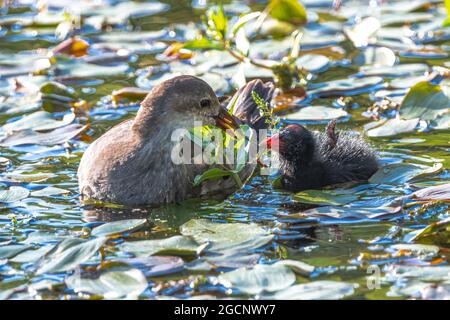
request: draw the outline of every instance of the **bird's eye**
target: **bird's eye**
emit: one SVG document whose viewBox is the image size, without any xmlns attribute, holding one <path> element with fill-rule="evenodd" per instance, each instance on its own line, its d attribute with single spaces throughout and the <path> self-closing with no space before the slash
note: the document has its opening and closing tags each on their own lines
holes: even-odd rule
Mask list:
<svg viewBox="0 0 450 320">
<path fill-rule="evenodd" d="M 203 108 L 207 108 L 211 107 L 211 100 L 209 99 L 202 99 L 200 102 L 200 106 Z"/>
</svg>

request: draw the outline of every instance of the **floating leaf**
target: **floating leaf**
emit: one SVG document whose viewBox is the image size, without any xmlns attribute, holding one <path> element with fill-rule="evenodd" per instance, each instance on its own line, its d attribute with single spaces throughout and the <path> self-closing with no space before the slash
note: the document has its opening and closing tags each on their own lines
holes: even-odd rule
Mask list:
<svg viewBox="0 0 450 320">
<path fill-rule="evenodd" d="M 251 295 L 259 294 L 263 292 L 272 292 L 282 290 L 287 288 L 296 281 L 295 274 L 288 267 L 281 265 L 257 265 L 251 269 L 242 268 L 223 274 L 218 277 L 218 281 L 223 285 L 230 288 L 234 288 L 247 294 L 253 294 Z"/>
<path fill-rule="evenodd" d="M 347 206 L 336 207 L 328 206 L 314 208 L 302 212 L 302 216 L 319 218 L 321 220 L 327 220 L 331 219 L 336 222 L 341 219 L 343 223 L 347 220 L 356 220 L 377 219 L 390 218 L 401 212 L 402 208 L 401 206 L 393 207 L 384 206 L 378 207 L 371 207 L 353 206 L 355 207 Z"/>
<path fill-rule="evenodd" d="M 368 137 L 382 137 L 391 136 L 412 131 L 416 128 L 419 123 L 419 119 L 417 118 L 415 119 L 405 120 L 394 118 L 386 121 L 382 121 L 370 123 L 372 125 L 365 128 L 371 128 L 367 132 Z"/>
<path fill-rule="evenodd" d="M 416 191 L 412 195 L 413 198 L 421 200 L 436 201 L 450 200 L 450 184 L 442 184 L 444 185 L 439 185 L 430 187 Z"/>
<path fill-rule="evenodd" d="M 404 99 L 400 107 L 400 116 L 405 119 L 410 119 L 419 118 L 423 120 L 434 120 L 438 115 L 449 112 L 450 108 L 450 99 L 441 89 L 440 85 L 434 85 L 428 82 L 420 82 L 412 87 Z"/>
<path fill-rule="evenodd" d="M 304 276 L 309 276 L 315 269 L 315 267 L 300 261 L 287 259 L 288 260 L 281 260 L 275 263 L 275 265 L 281 265 L 285 266 L 289 268 L 297 274 Z"/>
<path fill-rule="evenodd" d="M 116 90 L 112 92 L 112 96 L 113 102 L 117 105 L 123 100 L 127 100 L 132 102 L 136 101 L 140 101 L 144 99 L 147 95 L 149 92 L 148 90 L 144 90 L 140 88 L 132 87 L 125 87 L 127 88 L 122 88 L 118 90 Z"/>
<path fill-rule="evenodd" d="M 367 17 L 361 21 L 351 28 L 344 28 L 344 31 L 349 39 L 351 40 L 356 47 L 362 47 L 367 46 L 371 37 L 380 29 L 381 25 L 380 21 L 374 17 Z"/>
<path fill-rule="evenodd" d="M 95 279 L 82 278 L 77 273 L 65 279 L 66 286 L 76 292 L 83 292 L 102 296 L 108 299 L 129 298 L 136 298 L 144 291 L 145 291 L 148 285 L 147 281 L 143 273 L 137 269 L 132 269 L 124 271 L 112 271 L 101 274 L 99 278 Z"/>
<path fill-rule="evenodd" d="M 206 171 L 202 174 L 201 175 L 197 175 L 194 180 L 194 186 L 198 186 L 199 185 L 203 182 L 209 180 L 216 180 L 225 177 L 231 176 L 232 174 L 231 170 L 226 170 L 218 168 L 214 168 Z"/>
<path fill-rule="evenodd" d="M 308 190 L 297 193 L 294 196 L 294 200 L 302 203 L 322 205 L 341 205 L 350 203 L 355 201 L 360 198 L 352 190 L 338 189 L 333 190 Z"/>
<path fill-rule="evenodd" d="M 170 274 L 182 271 L 184 268 L 184 261 L 180 257 L 158 256 L 151 256 L 147 257 L 141 257 L 137 258 L 123 259 L 113 261 L 123 263 L 129 265 L 134 268 L 138 269 L 142 271 L 146 277 L 156 277 L 168 274 Z"/>
<path fill-rule="evenodd" d="M 296 60 L 296 65 L 300 68 L 302 68 L 310 72 L 314 73 L 318 73 L 326 71 L 328 68 L 330 64 L 330 59 L 327 57 L 323 55 L 313 54 L 305 54 L 307 55 L 303 55 Z"/>
<path fill-rule="evenodd" d="M 71 113 L 65 115 L 62 120 L 57 120 L 53 119 L 50 113 L 43 111 L 37 111 L 37 112 L 27 115 L 20 119 L 14 122 L 8 123 L 2 126 L 2 130 L 6 132 L 10 132 L 24 130 L 32 129 L 38 131 L 50 130 L 62 127 L 67 125 L 73 122 L 75 118 L 75 114 Z"/>
<path fill-rule="evenodd" d="M 337 300 L 354 294 L 354 289 L 359 285 L 350 283 L 334 281 L 317 281 L 308 283 L 295 285 L 284 290 L 279 291 L 270 296 L 264 296 L 265 299 L 286 300 Z"/>
<path fill-rule="evenodd" d="M 175 236 L 170 238 L 165 239 L 147 240 L 143 240 L 130 242 L 126 242 L 120 245 L 121 250 L 124 251 L 129 252 L 139 257 L 155 255 L 155 254 L 164 255 L 191 256 L 195 256 L 199 254 L 205 247 L 198 244 L 198 243 L 187 237 L 181 236 Z"/>
<path fill-rule="evenodd" d="M 24 252 L 22 252 L 15 256 L 11 261 L 17 263 L 26 263 L 35 262 L 42 258 L 44 256 L 51 250 L 55 247 L 52 245 L 47 245 L 39 248 L 35 250 L 28 250 Z"/>
<path fill-rule="evenodd" d="M 299 111 L 291 113 L 287 115 L 282 117 L 282 118 L 290 120 L 304 120 L 311 121 L 330 120 L 348 116 L 348 114 L 345 110 L 341 109 L 321 106 L 309 106 L 300 109 Z"/>
<path fill-rule="evenodd" d="M 84 241 L 78 239 L 74 243 L 73 239 L 69 239 L 65 240 L 58 245 L 55 250 L 49 253 L 42 262 L 37 270 L 36 274 L 63 272 L 75 269 L 81 264 L 87 261 L 96 254 L 99 249 L 103 246 L 107 238 L 101 237 L 92 240 Z"/>
<path fill-rule="evenodd" d="M 147 219 L 128 219 L 126 220 L 122 220 L 106 223 L 100 226 L 96 227 L 92 230 L 91 235 L 98 237 L 109 236 L 114 236 L 119 234 L 124 233 L 132 232 L 142 227 L 147 224 Z"/>
<path fill-rule="evenodd" d="M 374 66 L 363 66 L 360 68 L 360 72 L 357 76 L 366 77 L 378 76 L 392 78 L 412 76 L 416 76 L 423 75 L 428 72 L 429 68 L 426 64 L 398 64 L 400 65 L 388 66 L 384 67 Z"/>
<path fill-rule="evenodd" d="M 50 186 L 39 190 L 33 191 L 31 192 L 31 196 L 36 197 L 48 197 L 52 196 L 65 194 L 70 193 L 70 191 L 63 189 L 55 187 Z"/>
<path fill-rule="evenodd" d="M 28 197 L 30 193 L 28 189 L 21 187 L 17 186 L 13 186 L 6 190 L 0 190 L 0 202 L 13 202 L 18 201 L 24 199 Z"/>
<path fill-rule="evenodd" d="M 407 163 L 396 163 L 380 168 L 369 180 L 369 182 L 375 184 L 400 184 L 405 183 L 411 180 L 420 176 L 427 175 L 431 175 L 436 173 L 440 171 L 443 167 L 442 163 L 436 163 L 431 167 L 417 164 Z"/>
<path fill-rule="evenodd" d="M 246 249 L 255 245 L 262 246 L 271 241 L 272 237 L 268 232 L 256 224 L 232 223 L 216 223 L 203 219 L 194 219 L 187 222 L 180 227 L 181 233 L 186 236 L 191 236 L 199 243 L 211 242 L 212 247 L 209 249 L 219 251 L 229 249 L 234 249 L 238 250 L 241 246 Z M 255 240 L 262 239 L 262 243 Z"/>
<path fill-rule="evenodd" d="M 379 77 L 366 77 L 361 79 L 357 78 L 351 78 L 339 80 L 335 80 L 323 83 L 314 84 L 313 90 L 308 91 L 308 95 L 314 95 L 319 97 L 338 96 L 340 95 L 349 96 L 371 91 L 379 85 L 383 83 L 383 79 Z"/>
<path fill-rule="evenodd" d="M 268 6 L 270 14 L 272 17 L 278 20 L 295 24 L 302 24 L 306 23 L 307 19 L 307 15 L 306 10 L 302 4 L 297 0 L 271 0 Z"/>
<path fill-rule="evenodd" d="M 30 246 L 26 245 L 7 245 L 5 246 L 0 246 L 0 259 L 8 259 L 13 257 L 22 252 L 31 248 Z"/>
<path fill-rule="evenodd" d="M 426 227 L 422 229 L 416 230 L 410 233 L 405 236 L 404 241 L 410 243 L 414 242 L 418 243 L 429 244 L 448 245 L 450 242 L 450 218 L 449 218 L 433 223 Z"/>
<path fill-rule="evenodd" d="M 44 133 L 39 133 L 34 131 L 30 129 L 21 131 L 13 134 L 7 137 L 0 141 L 0 146 L 11 147 L 21 145 L 28 145 L 32 144 L 45 145 L 51 145 L 60 144 L 74 138 L 81 133 L 87 129 L 87 127 L 79 124 L 73 124 L 57 129 L 52 131 Z"/>
</svg>

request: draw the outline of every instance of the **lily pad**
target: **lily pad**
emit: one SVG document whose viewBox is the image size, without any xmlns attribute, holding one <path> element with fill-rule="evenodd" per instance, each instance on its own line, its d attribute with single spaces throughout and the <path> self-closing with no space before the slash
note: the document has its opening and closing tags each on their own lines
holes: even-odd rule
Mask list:
<svg viewBox="0 0 450 320">
<path fill-rule="evenodd" d="M 341 190 L 337 189 L 335 190 L 308 190 L 297 193 L 294 196 L 294 200 L 302 203 L 322 205 L 342 205 L 350 203 L 355 201 L 360 198 L 351 190 L 347 190 L 343 189 Z"/>
<path fill-rule="evenodd" d="M 79 124 L 72 124 L 70 125 L 56 129 L 52 131 L 44 133 L 38 133 L 31 129 L 23 130 L 6 137 L 0 141 L 0 146 L 9 147 L 24 145 L 38 144 L 39 145 L 51 145 L 60 144 L 74 138 L 81 133 L 87 129 L 87 127 Z"/>
<path fill-rule="evenodd" d="M 380 77 L 366 77 L 361 79 L 357 78 L 352 78 L 337 80 L 333 80 L 328 82 L 315 84 L 311 86 L 313 90 L 308 91 L 309 95 L 320 97 L 339 96 L 339 95 L 350 96 L 367 92 L 371 91 L 375 88 L 383 83 L 385 81 Z"/>
<path fill-rule="evenodd" d="M 106 241 L 106 237 L 101 237 L 95 239 L 84 241 L 71 241 L 74 239 L 67 239 L 62 242 L 51 252 L 50 252 L 40 264 L 36 274 L 63 272 L 75 269 L 81 264 L 87 261 L 98 252 L 99 249 L 103 246 Z"/>
<path fill-rule="evenodd" d="M 412 197 L 416 199 L 423 200 L 435 201 L 450 200 L 450 184 L 442 184 L 444 185 L 439 185 L 430 187 L 423 189 L 417 191 L 412 194 Z"/>
<path fill-rule="evenodd" d="M 293 260 L 287 259 L 286 260 L 282 260 L 275 263 L 275 265 L 282 265 L 287 267 L 297 274 L 304 276 L 309 276 L 314 272 L 315 268 L 315 267 L 303 262 L 297 260 Z"/>
<path fill-rule="evenodd" d="M 374 122 L 370 123 L 366 128 L 371 128 L 367 132 L 368 137 L 383 137 L 396 135 L 398 134 L 410 132 L 416 129 L 416 128 L 419 123 L 419 119 L 417 118 L 408 120 L 404 120 L 395 118 L 386 121 L 382 121 Z"/>
<path fill-rule="evenodd" d="M 438 115 L 450 112 L 450 98 L 442 91 L 440 86 L 431 84 L 428 82 L 420 82 L 412 87 L 404 99 L 400 107 L 400 114 L 403 119 L 412 119 L 419 118 L 425 120 L 434 120 Z"/>
<path fill-rule="evenodd" d="M 244 293 L 253 295 L 262 293 L 263 292 L 272 292 L 282 290 L 287 288 L 295 282 L 295 274 L 288 267 L 281 265 L 257 265 L 251 269 L 244 269 L 246 268 L 239 269 L 223 274 L 218 277 L 218 281 L 223 285 L 230 288 L 234 288 Z"/>
<path fill-rule="evenodd" d="M 400 184 L 405 183 L 411 180 L 420 176 L 429 175 L 435 174 L 441 170 L 443 166 L 442 163 L 436 163 L 431 167 L 417 164 L 407 163 L 396 163 L 380 168 L 369 180 L 370 183 L 377 184 Z"/>
<path fill-rule="evenodd" d="M 2 130 L 6 132 L 10 132 L 31 129 L 38 131 L 50 130 L 58 128 L 63 127 L 73 122 L 75 118 L 75 114 L 73 113 L 66 114 L 62 120 L 57 120 L 53 119 L 50 113 L 43 111 L 37 111 L 37 112 L 27 115 L 20 119 L 14 122 L 8 123 L 2 126 Z"/>
<path fill-rule="evenodd" d="M 345 110 L 341 109 L 322 106 L 309 106 L 303 108 L 296 112 L 294 112 L 282 117 L 282 118 L 290 120 L 300 120 L 317 121 L 324 120 L 322 121 L 329 120 L 337 119 L 339 118 L 348 116 L 348 114 Z"/>
<path fill-rule="evenodd" d="M 181 236 L 175 236 L 167 239 L 145 240 L 136 241 L 130 242 L 126 242 L 120 245 L 121 251 L 129 252 L 139 257 L 151 256 L 156 254 L 163 255 L 192 256 L 198 255 L 204 248 L 204 246 L 200 245 L 189 237 Z"/>
<path fill-rule="evenodd" d="M 199 243 L 211 242 L 210 250 L 217 251 L 234 249 L 234 250 L 254 248 L 260 247 L 271 241 L 273 237 L 268 231 L 255 224 L 233 223 L 216 223 L 203 219 L 193 219 L 182 225 L 180 228 L 181 233 L 186 236 L 190 236 Z"/>
<path fill-rule="evenodd" d="M 147 219 L 129 219 L 127 220 L 123 220 L 106 223 L 93 229 L 91 235 L 98 237 L 119 235 L 117 234 L 132 232 L 142 227 L 147 224 Z"/>
<path fill-rule="evenodd" d="M 70 193 L 70 191 L 63 189 L 55 187 L 50 186 L 39 190 L 33 191 L 31 192 L 31 196 L 36 197 L 48 197 L 58 195 L 66 194 Z"/>
<path fill-rule="evenodd" d="M 0 202 L 8 202 L 6 203 L 18 201 L 24 199 L 28 197 L 30 193 L 28 189 L 21 187 L 17 186 L 13 186 L 6 190 L 0 190 Z"/>
<path fill-rule="evenodd" d="M 138 269 L 142 271 L 146 277 L 156 277 L 168 274 L 170 274 L 182 271 L 184 268 L 184 261 L 180 257 L 160 256 L 148 256 L 150 257 L 145 257 L 115 260 L 114 262 L 118 262 L 126 264 L 134 268 Z"/>
<path fill-rule="evenodd" d="M 65 279 L 66 286 L 76 292 L 83 292 L 102 296 L 107 299 L 130 298 L 136 298 L 144 291 L 145 291 L 148 285 L 147 281 L 143 273 L 137 269 L 132 269 L 124 271 L 112 271 L 102 274 L 99 278 L 95 279 L 82 278 L 77 273 Z"/>
<path fill-rule="evenodd" d="M 350 296 L 354 294 L 354 290 L 359 285 L 350 283 L 334 281 L 316 281 L 308 283 L 295 285 L 284 290 L 276 292 L 274 295 L 268 296 L 264 296 L 265 299 L 286 300 L 334 300 L 341 299 L 347 296 Z"/>
<path fill-rule="evenodd" d="M 30 249 L 31 247 L 27 245 L 7 245 L 5 246 L 0 246 L 0 259 L 8 259 L 13 257 L 26 250 Z"/>
</svg>

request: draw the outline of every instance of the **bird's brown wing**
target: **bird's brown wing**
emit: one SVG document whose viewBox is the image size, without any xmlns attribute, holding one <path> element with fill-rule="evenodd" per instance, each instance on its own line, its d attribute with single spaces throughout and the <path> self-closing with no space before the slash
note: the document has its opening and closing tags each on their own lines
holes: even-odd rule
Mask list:
<svg viewBox="0 0 450 320">
<path fill-rule="evenodd" d="M 258 106 L 254 100 L 252 94 L 253 91 L 270 106 L 270 103 L 274 94 L 275 87 L 273 83 L 269 82 L 265 83 L 258 79 L 249 82 L 237 91 L 228 104 L 227 109 L 230 110 L 232 109 L 232 113 L 239 119 L 250 126 L 254 129 L 264 129 L 268 126 L 266 121 L 267 117 L 263 116 Z"/>
<path fill-rule="evenodd" d="M 326 133 L 328 138 L 328 144 L 329 150 L 330 150 L 334 149 L 337 144 L 339 135 L 335 130 L 336 124 L 336 120 L 331 120 L 328 124 L 326 129 Z"/>
</svg>

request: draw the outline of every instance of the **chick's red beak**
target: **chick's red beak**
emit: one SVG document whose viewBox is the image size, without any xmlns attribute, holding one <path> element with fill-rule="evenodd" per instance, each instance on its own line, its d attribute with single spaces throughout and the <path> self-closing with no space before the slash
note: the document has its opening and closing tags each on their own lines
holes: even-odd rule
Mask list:
<svg viewBox="0 0 450 320">
<path fill-rule="evenodd" d="M 266 145 L 268 149 L 277 150 L 279 150 L 280 146 L 280 138 L 278 133 L 275 134 L 271 136 L 272 137 L 266 139 L 265 142 Z"/>
<path fill-rule="evenodd" d="M 214 117 L 216 122 L 216 126 L 222 129 L 222 130 L 233 129 L 238 129 L 239 125 L 236 120 L 235 117 L 230 114 L 225 108 L 221 108 L 218 115 Z"/>
</svg>

